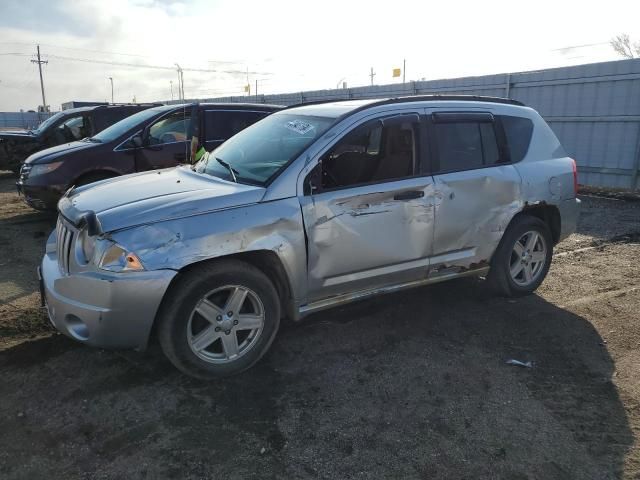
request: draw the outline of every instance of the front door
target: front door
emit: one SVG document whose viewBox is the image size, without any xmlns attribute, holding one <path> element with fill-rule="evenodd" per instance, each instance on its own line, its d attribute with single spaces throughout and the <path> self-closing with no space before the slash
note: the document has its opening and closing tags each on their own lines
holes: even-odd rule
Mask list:
<svg viewBox="0 0 640 480">
<path fill-rule="evenodd" d="M 426 276 L 431 251 L 434 222 L 433 183 L 431 176 L 420 176 L 420 141 L 422 129 L 419 116 L 413 112 L 370 121 L 349 132 L 323 155 L 318 165 L 306 180 L 305 194 L 300 199 L 308 241 L 308 301 L 313 302 L 330 296 L 405 282 Z"/>
<path fill-rule="evenodd" d="M 435 214 L 435 229 L 431 267 L 431 275 L 459 272 L 488 266 L 492 255 L 512 217 L 520 208 L 520 175 L 511 163 L 500 120 L 488 112 L 440 112 L 429 115 L 429 126 L 434 162 L 432 162 L 436 201 Z"/>
<path fill-rule="evenodd" d="M 191 143 L 191 121 L 192 109 L 188 107 L 174 111 L 158 119 L 147 129 L 148 133 L 145 139 L 145 145 L 136 150 L 136 169 L 140 171 L 172 167 L 182 163 L 186 163 L 190 157 Z"/>
</svg>

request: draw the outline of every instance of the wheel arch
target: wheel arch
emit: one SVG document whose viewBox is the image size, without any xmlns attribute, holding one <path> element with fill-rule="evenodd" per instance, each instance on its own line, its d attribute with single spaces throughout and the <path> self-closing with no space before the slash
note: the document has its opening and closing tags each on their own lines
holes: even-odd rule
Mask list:
<svg viewBox="0 0 640 480">
<path fill-rule="evenodd" d="M 226 260 L 238 260 L 253 266 L 257 268 L 271 280 L 277 292 L 281 307 L 282 316 L 286 318 L 296 318 L 295 313 L 295 308 L 290 281 L 282 261 L 277 254 L 277 253 L 271 250 L 266 249 L 260 250 L 247 251 L 205 259 L 191 263 L 182 267 L 172 279 L 164 293 L 155 317 L 149 336 L 149 341 L 155 341 L 157 326 L 157 321 L 160 314 L 172 288 L 187 274 L 205 265 Z"/>
<path fill-rule="evenodd" d="M 103 179 L 113 178 L 122 175 L 122 173 L 114 169 L 107 167 L 97 169 L 93 169 L 83 172 L 77 176 L 70 182 L 69 186 L 73 185 L 77 185 L 81 180 L 95 176 L 99 176 L 104 175 Z"/>
<path fill-rule="evenodd" d="M 547 225 L 551 233 L 554 245 L 559 242 L 561 233 L 561 217 L 560 212 L 557 206 L 543 202 L 532 204 L 526 204 L 522 210 L 510 221 L 512 222 L 519 215 L 529 215 L 540 219 Z"/>
</svg>

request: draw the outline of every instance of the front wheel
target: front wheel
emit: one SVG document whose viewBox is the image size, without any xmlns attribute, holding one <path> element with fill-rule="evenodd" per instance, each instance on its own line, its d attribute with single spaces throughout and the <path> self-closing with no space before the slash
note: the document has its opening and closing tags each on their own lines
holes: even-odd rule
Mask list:
<svg viewBox="0 0 640 480">
<path fill-rule="evenodd" d="M 492 259 L 490 272 L 487 278 L 490 284 L 498 293 L 508 296 L 519 296 L 529 294 L 536 290 L 545 278 L 551 264 L 553 244 L 551 234 L 547 225 L 537 217 L 523 215 L 516 218 L 506 231 Z"/>
<path fill-rule="evenodd" d="M 229 376 L 239 373 L 255 364 L 268 350 L 278 330 L 280 319 L 280 306 L 276 290 L 264 273 L 249 264 L 233 260 L 226 260 L 193 269 L 177 280 L 164 303 L 158 321 L 158 337 L 164 353 L 177 368 L 189 375 L 200 378 L 212 378 Z"/>
</svg>

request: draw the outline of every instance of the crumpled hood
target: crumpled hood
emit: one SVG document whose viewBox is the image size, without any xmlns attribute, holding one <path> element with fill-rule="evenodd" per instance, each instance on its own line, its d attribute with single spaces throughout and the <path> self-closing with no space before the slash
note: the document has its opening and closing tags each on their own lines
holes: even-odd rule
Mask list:
<svg viewBox="0 0 640 480">
<path fill-rule="evenodd" d="M 103 232 L 110 232 L 142 224 L 146 224 L 228 208 L 246 205 L 259 202 L 265 194 L 265 188 L 233 183 L 209 175 L 196 173 L 186 166 L 129 175 L 106 180 L 74 190 L 60 201 L 59 208 L 63 216 L 73 221 L 83 212 L 94 212 Z"/>
<path fill-rule="evenodd" d="M 29 164 L 34 163 L 41 164 L 48 163 L 55 160 L 60 156 L 70 152 L 83 150 L 92 148 L 100 144 L 80 141 L 74 141 L 76 142 L 67 143 L 45 149 L 32 154 L 24 161 Z"/>
</svg>

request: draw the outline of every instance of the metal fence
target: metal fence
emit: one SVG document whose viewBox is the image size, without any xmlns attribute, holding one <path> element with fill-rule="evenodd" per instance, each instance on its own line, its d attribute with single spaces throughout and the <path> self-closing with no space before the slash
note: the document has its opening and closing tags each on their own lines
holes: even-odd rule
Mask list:
<svg viewBox="0 0 640 480">
<path fill-rule="evenodd" d="M 270 95 L 213 98 L 208 101 L 273 103 L 287 105 L 322 100 L 341 100 L 404 96 L 420 94 L 455 94 L 500 96 L 518 100 L 536 109 L 551 126 L 570 155 L 576 159 L 579 167 L 579 182 L 585 185 L 626 189 L 638 188 L 638 171 L 640 167 L 640 59 L 634 59 L 526 72 L 392 84 L 376 86 Z"/>
<path fill-rule="evenodd" d="M 51 113 L 37 112 L 0 112 L 0 129 L 4 128 L 27 129 L 33 129 L 37 128 L 39 124 L 47 118 L 55 114 L 55 112 Z"/>
</svg>

